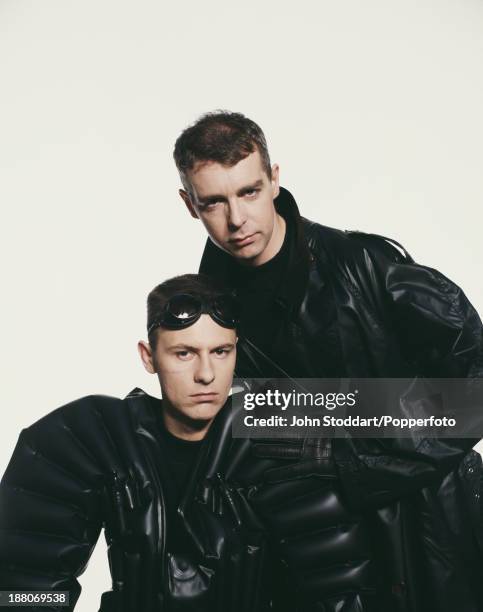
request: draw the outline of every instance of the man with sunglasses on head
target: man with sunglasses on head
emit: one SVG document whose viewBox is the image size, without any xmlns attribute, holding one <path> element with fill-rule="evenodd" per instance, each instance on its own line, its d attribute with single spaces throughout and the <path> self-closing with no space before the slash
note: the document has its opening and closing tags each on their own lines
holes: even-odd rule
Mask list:
<svg viewBox="0 0 483 612">
<path fill-rule="evenodd" d="M 332 229 L 301 217 L 293 196 L 279 185 L 279 166 L 271 163 L 264 134 L 257 124 L 240 113 L 217 111 L 202 116 L 177 138 L 173 155 L 183 184 L 179 193 L 191 216 L 203 223 L 209 235 L 199 270 L 236 289 L 241 305 L 236 371 L 239 376 L 285 378 L 450 378 L 483 377 L 483 337 L 481 320 L 461 289 L 436 270 L 420 265 L 396 242 L 377 235 Z M 351 439 L 252 442 L 252 452 L 262 466 L 256 476 L 231 473 L 231 478 L 244 486 L 249 499 L 271 535 L 279 579 L 273 610 L 341 612 L 388 612 L 451 611 L 458 607 L 470 612 L 483 611 L 481 580 L 482 545 L 479 496 L 481 460 L 471 449 L 478 439 L 425 439 L 415 438 Z"/>
<path fill-rule="evenodd" d="M 265 609 L 259 593 L 247 591 L 240 577 L 243 570 L 258 573 L 262 544 L 245 538 L 235 516 L 227 512 L 213 512 L 231 492 L 218 486 L 223 475 L 221 464 L 229 441 L 229 396 L 235 363 L 237 313 L 234 298 L 209 277 L 186 275 L 161 283 L 148 296 L 148 341 L 140 341 L 138 347 L 145 369 L 159 378 L 162 401 L 135 388 L 125 399 L 91 395 L 59 408 L 22 431 L 0 486 L 0 590 L 9 592 L 11 601 L 32 606 L 40 600 L 51 604 L 47 609 L 73 610 L 81 590 L 77 577 L 83 572 L 100 533 L 104 526 L 112 578 L 112 590 L 102 595 L 101 612 L 255 611 Z M 18 591 L 35 591 L 28 598 Z M 65 591 L 69 594 L 68 606 L 63 595 Z"/>
</svg>

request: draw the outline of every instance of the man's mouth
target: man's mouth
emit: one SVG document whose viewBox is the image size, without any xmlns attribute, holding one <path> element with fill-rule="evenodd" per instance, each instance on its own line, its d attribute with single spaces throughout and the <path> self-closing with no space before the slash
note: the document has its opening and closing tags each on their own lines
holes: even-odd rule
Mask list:
<svg viewBox="0 0 483 612">
<path fill-rule="evenodd" d="M 196 403 L 211 402 L 215 401 L 218 397 L 219 394 L 216 392 L 202 392 L 204 393 L 191 394 L 190 396 Z"/>
<path fill-rule="evenodd" d="M 238 247 L 242 247 L 247 245 L 254 241 L 256 233 L 256 232 L 246 236 L 238 237 L 231 238 L 229 242 L 233 244 Z"/>
</svg>

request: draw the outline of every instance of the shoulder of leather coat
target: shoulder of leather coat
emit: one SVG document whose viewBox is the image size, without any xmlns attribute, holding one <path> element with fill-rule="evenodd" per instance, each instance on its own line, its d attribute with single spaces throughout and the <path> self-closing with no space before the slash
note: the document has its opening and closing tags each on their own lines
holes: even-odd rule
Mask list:
<svg viewBox="0 0 483 612">
<path fill-rule="evenodd" d="M 360 232 L 355 230 L 340 230 L 317 223 L 302 217 L 302 223 L 308 247 L 313 255 L 333 262 L 360 258 L 368 252 L 374 257 L 381 257 L 395 263 L 414 263 L 413 259 L 406 249 L 398 242 L 393 239 L 377 234 Z"/>
<path fill-rule="evenodd" d="M 68 425 L 69 420 L 76 419 L 80 417 L 86 422 L 93 419 L 98 419 L 103 416 L 109 416 L 114 413 L 117 419 L 128 419 L 130 407 L 137 404 L 125 400 L 135 400 L 154 399 L 139 388 L 135 388 L 123 399 L 112 396 L 99 394 L 94 394 L 82 397 L 72 401 L 52 411 L 35 422 L 26 429 L 29 431 L 41 435 L 45 434 L 49 428 L 56 425 L 60 427 Z M 136 403 L 140 406 L 147 405 L 142 400 Z"/>
<path fill-rule="evenodd" d="M 22 431 L 19 438 L 19 444 L 33 458 L 41 459 L 43 464 L 47 464 L 60 466 L 74 477 L 95 487 L 97 482 L 100 487 L 106 475 L 115 472 L 122 475 L 126 469 L 126 452 L 131 461 L 137 461 L 138 453 L 134 442 L 137 428 L 153 421 L 153 413 L 148 402 L 139 401 L 146 398 L 154 399 L 138 390 L 139 394 L 131 398 L 131 393 L 125 400 L 105 395 L 91 395 L 80 398 L 58 408 L 44 416 Z M 10 477 L 8 468 L 5 477 Z"/>
<path fill-rule="evenodd" d="M 93 394 L 79 398 L 59 407 L 45 415 L 32 424 L 27 429 L 33 432 L 38 432 L 40 434 L 53 424 L 61 424 L 71 417 L 80 413 L 86 418 L 90 418 L 90 414 L 96 411 L 109 409 L 109 407 L 120 406 L 123 400 L 112 396 Z"/>
</svg>

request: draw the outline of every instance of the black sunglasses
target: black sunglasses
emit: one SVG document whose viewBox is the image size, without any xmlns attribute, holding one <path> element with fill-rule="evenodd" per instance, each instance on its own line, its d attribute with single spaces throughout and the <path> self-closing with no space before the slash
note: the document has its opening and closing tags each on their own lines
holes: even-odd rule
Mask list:
<svg viewBox="0 0 483 612">
<path fill-rule="evenodd" d="M 170 298 L 164 306 L 161 315 L 152 322 L 148 329 L 148 336 L 156 327 L 163 327 L 172 330 L 183 329 L 192 325 L 199 319 L 202 314 L 209 314 L 214 321 L 220 325 L 227 328 L 235 328 L 238 322 L 239 314 L 238 302 L 234 294 L 228 294 L 217 297 L 211 300 L 204 300 L 197 296 L 189 294 L 179 294 Z"/>
</svg>

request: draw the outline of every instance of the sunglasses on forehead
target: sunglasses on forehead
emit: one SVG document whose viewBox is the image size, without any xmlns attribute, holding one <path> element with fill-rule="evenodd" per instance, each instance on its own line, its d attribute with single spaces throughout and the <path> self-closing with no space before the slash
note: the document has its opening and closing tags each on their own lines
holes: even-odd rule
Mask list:
<svg viewBox="0 0 483 612">
<path fill-rule="evenodd" d="M 234 295 L 230 294 L 219 296 L 211 300 L 205 300 L 197 296 L 186 293 L 173 296 L 168 300 L 164 306 L 160 316 L 155 319 L 148 328 L 148 336 L 156 327 L 161 327 L 172 330 L 183 329 L 192 325 L 199 319 L 202 314 L 209 314 L 214 321 L 220 325 L 227 328 L 235 328 L 238 322 L 239 313 L 238 310 L 238 303 Z"/>
</svg>

